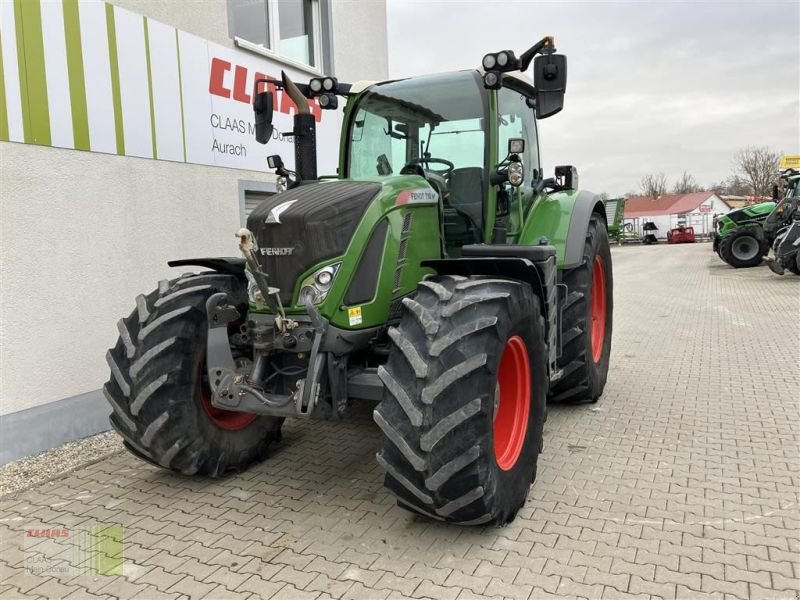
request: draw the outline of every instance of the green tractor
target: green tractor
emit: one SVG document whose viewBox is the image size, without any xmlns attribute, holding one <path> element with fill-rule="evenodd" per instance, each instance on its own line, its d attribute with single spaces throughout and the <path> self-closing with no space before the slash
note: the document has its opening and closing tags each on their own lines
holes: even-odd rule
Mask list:
<svg viewBox="0 0 800 600">
<path fill-rule="evenodd" d="M 769 249 L 770 244 L 764 234 L 764 224 L 767 218 L 773 211 L 777 205 L 775 201 L 768 201 L 736 209 L 717 218 L 715 222 L 715 230 L 713 236 L 713 249 L 723 261 L 735 268 L 744 268 L 758 266 Z"/>
<path fill-rule="evenodd" d="M 106 356 L 112 374 L 104 389 L 112 408 L 111 423 L 132 453 L 158 466 L 186 474 L 217 476 L 242 470 L 266 456 L 269 444 L 279 440 L 284 418 L 343 419 L 353 401 L 379 401 L 373 414 L 384 440 L 376 459 L 385 472 L 385 485 L 403 508 L 432 518 L 460 524 L 504 524 L 515 518 L 536 476 L 548 401 L 597 401 L 606 383 L 612 335 L 613 278 L 605 209 L 599 196 L 579 189 L 576 168 L 556 166 L 554 178 L 545 177 L 540 167 L 537 122 L 562 110 L 566 82 L 566 61 L 548 36 L 519 56 L 507 50 L 484 56 L 483 69 L 389 81 L 359 87 L 322 76 L 302 85 L 288 80 L 258 80 L 254 94 L 256 137 L 263 144 L 272 136 L 273 93 L 287 93 L 297 107 L 293 131 L 295 167 L 291 171 L 277 155 L 268 158 L 284 191 L 261 202 L 238 235 L 243 258 L 207 258 L 170 261 L 171 266 L 197 266 L 206 270 L 159 283 L 157 289 L 136 299 L 136 309 L 118 323 L 119 340 Z M 338 177 L 317 177 L 314 120 L 308 101 L 313 98 L 324 109 L 333 109 L 345 98 Z M 521 75 L 533 63 L 534 84 Z"/>
<path fill-rule="evenodd" d="M 795 255 L 786 245 L 780 254 L 775 241 L 785 241 L 786 228 L 796 220 L 797 210 L 798 183 L 800 179 L 800 170 L 790 168 L 783 170 L 780 177 L 784 182 L 785 197 L 779 198 L 778 185 L 773 186 L 773 200 L 756 204 L 732 211 L 716 219 L 713 240 L 713 248 L 724 262 L 735 268 L 745 268 L 757 266 L 765 259 L 771 248 L 775 247 L 775 258 L 767 261 L 770 266 L 786 264 L 786 268 L 794 270 L 793 262 Z"/>
</svg>

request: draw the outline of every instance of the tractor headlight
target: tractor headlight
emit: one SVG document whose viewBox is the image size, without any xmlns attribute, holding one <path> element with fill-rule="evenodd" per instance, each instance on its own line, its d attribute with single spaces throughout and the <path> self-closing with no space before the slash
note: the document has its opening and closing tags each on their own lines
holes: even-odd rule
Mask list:
<svg viewBox="0 0 800 600">
<path fill-rule="evenodd" d="M 322 268 L 317 271 L 308 277 L 302 282 L 298 300 L 298 304 L 302 306 L 308 301 L 315 305 L 319 304 L 325 300 L 332 285 L 335 277 L 342 263 L 336 263 Z"/>
<path fill-rule="evenodd" d="M 511 185 L 515 187 L 519 186 L 523 183 L 524 177 L 524 169 L 522 163 L 518 162 L 512 162 L 508 167 L 508 180 Z"/>
<path fill-rule="evenodd" d="M 490 70 L 485 73 L 483 77 L 484 87 L 488 89 L 500 89 L 501 85 L 501 75 L 500 71 Z"/>
<path fill-rule="evenodd" d="M 491 70 L 496 66 L 497 62 L 496 56 L 493 54 L 488 54 L 483 57 L 482 64 L 485 70 Z"/>
<path fill-rule="evenodd" d="M 319 96 L 319 104 L 322 109 L 336 109 L 338 106 L 338 100 L 335 94 L 329 93 L 324 93 Z"/>
<path fill-rule="evenodd" d="M 311 78 L 309 85 L 312 92 L 317 93 L 321 91 L 323 86 L 322 80 L 318 78 Z"/>
</svg>

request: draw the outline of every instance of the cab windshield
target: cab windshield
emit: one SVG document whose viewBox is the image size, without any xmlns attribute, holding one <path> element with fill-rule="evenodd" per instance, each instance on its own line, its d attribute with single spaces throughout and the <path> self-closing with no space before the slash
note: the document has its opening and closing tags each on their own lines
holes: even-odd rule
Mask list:
<svg viewBox="0 0 800 600">
<path fill-rule="evenodd" d="M 420 77 L 375 85 L 361 97 L 351 129 L 349 155 L 349 176 L 353 178 L 374 177 L 378 175 L 396 174 L 406 165 L 427 155 L 452 162 L 456 168 L 483 167 L 485 142 L 484 122 L 485 96 L 474 72 L 465 71 L 444 75 Z M 437 166 L 436 170 L 444 170 L 445 164 L 432 161 L 430 167 Z"/>
<path fill-rule="evenodd" d="M 363 94 L 356 108 L 355 116 L 350 126 L 348 156 L 348 177 L 355 179 L 404 174 L 417 174 L 426 178 L 447 204 L 451 204 L 467 215 L 470 229 L 482 222 L 482 199 L 484 195 L 484 172 L 486 140 L 486 94 L 476 72 L 464 71 L 443 75 L 420 77 L 375 85 Z"/>
</svg>

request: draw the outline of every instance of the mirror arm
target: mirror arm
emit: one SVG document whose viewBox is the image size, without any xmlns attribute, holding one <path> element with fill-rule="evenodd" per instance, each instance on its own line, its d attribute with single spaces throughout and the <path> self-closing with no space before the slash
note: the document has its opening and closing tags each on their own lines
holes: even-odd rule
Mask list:
<svg viewBox="0 0 800 600">
<path fill-rule="evenodd" d="M 554 40 L 554 36 L 546 36 L 522 54 L 519 59 L 520 67 L 519 71 L 526 72 L 535 55 L 539 53 L 551 53 L 555 51 Z"/>
<path fill-rule="evenodd" d="M 546 187 L 551 187 L 555 185 L 555 178 L 540 178 L 533 183 L 534 196 L 538 196 Z"/>
<path fill-rule="evenodd" d="M 508 181 L 508 171 L 504 169 L 499 169 L 490 175 L 490 185 L 495 186 L 500 185 Z"/>
</svg>

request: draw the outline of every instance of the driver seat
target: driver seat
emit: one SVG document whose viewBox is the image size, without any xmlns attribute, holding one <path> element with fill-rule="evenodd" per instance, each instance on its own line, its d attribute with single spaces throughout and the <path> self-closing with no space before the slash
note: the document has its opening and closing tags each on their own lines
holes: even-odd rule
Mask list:
<svg viewBox="0 0 800 600">
<path fill-rule="evenodd" d="M 465 217 L 466 214 L 473 219 L 479 228 L 482 221 L 482 208 L 483 169 L 475 167 L 453 169 L 448 182 L 449 194 L 443 205 L 443 213 L 445 241 L 448 256 L 460 256 L 461 246 L 480 243 L 479 233 L 475 232 Z"/>
</svg>

